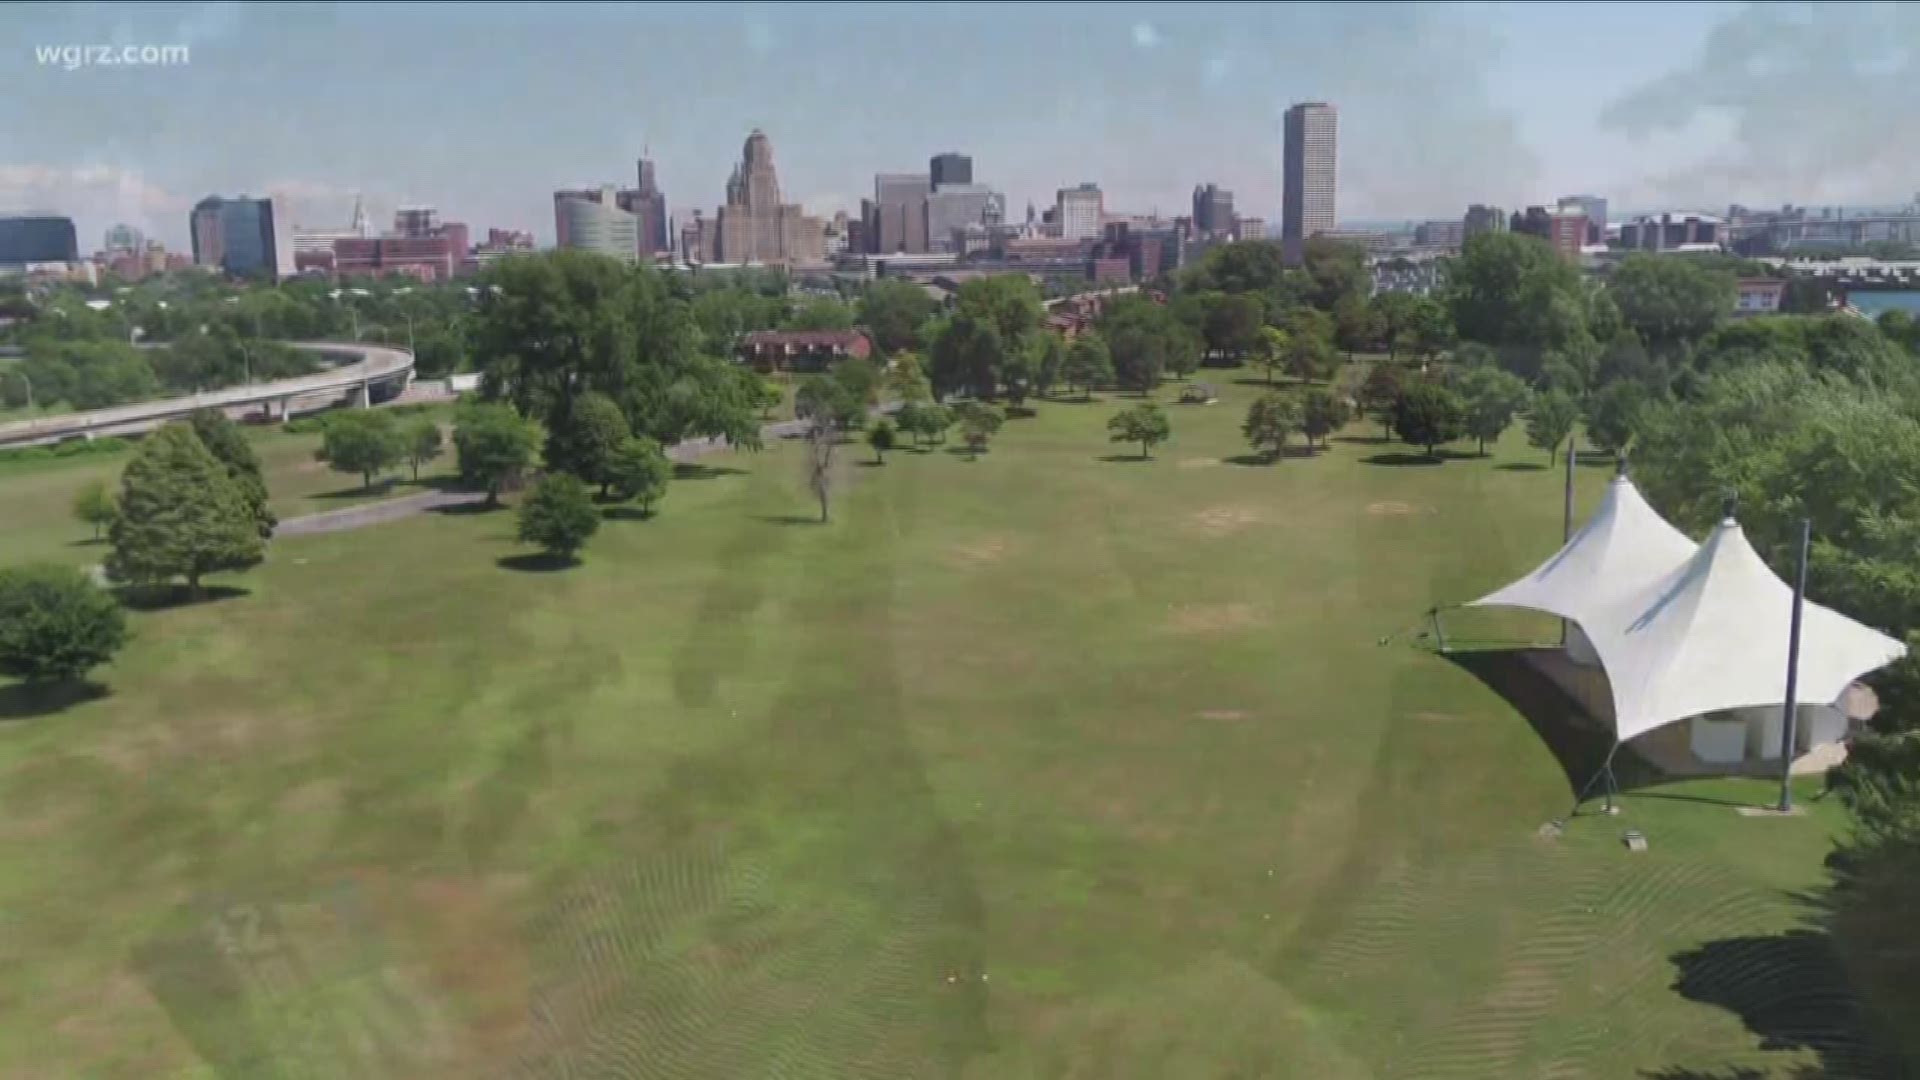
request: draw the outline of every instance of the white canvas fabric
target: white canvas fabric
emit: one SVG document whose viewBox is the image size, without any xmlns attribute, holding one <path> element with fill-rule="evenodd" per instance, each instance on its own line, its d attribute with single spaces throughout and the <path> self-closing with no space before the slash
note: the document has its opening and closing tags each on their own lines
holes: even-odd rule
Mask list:
<svg viewBox="0 0 1920 1080">
<path fill-rule="evenodd" d="M 1607 673 L 1614 705 L 1616 736 L 1623 741 L 1662 725 L 1693 716 L 1744 707 L 1777 706 L 1784 701 L 1792 612 L 1792 591 L 1754 551 L 1737 522 L 1727 518 L 1691 557 L 1654 583 L 1579 620 Z M 1796 698 L 1806 704 L 1833 704 L 1857 677 L 1905 656 L 1903 643 L 1809 600 L 1804 607 Z"/>
<path fill-rule="evenodd" d="M 1608 678 L 1619 741 L 1691 716 L 1744 707 L 1778 706 L 1784 699 L 1793 592 L 1757 555 L 1734 520 L 1723 521 L 1705 543 L 1696 545 L 1659 516 L 1624 475 L 1615 478 L 1592 517 L 1561 550 L 1530 574 L 1467 606 L 1516 606 L 1571 619 L 1589 641 Z M 1835 702 L 1856 678 L 1906 655 L 1903 643 L 1810 601 L 1804 607 L 1797 698 L 1808 705 Z"/>
<path fill-rule="evenodd" d="M 1531 573 L 1467 606 L 1514 606 L 1546 612 L 1585 626 L 1588 617 L 1658 580 L 1694 553 L 1698 546 L 1654 511 L 1625 474 L 1614 477 L 1591 517 L 1558 552 Z"/>
</svg>

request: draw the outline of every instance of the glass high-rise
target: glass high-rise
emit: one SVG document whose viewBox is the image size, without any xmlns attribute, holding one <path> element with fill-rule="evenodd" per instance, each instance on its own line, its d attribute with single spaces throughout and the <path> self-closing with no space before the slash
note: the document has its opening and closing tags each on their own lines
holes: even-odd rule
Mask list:
<svg viewBox="0 0 1920 1080">
<path fill-rule="evenodd" d="M 1334 106 L 1323 102 L 1307 102 L 1294 105 L 1285 113 L 1284 138 L 1282 240 L 1290 260 L 1299 261 L 1305 239 L 1336 228 L 1337 116 Z"/>
</svg>

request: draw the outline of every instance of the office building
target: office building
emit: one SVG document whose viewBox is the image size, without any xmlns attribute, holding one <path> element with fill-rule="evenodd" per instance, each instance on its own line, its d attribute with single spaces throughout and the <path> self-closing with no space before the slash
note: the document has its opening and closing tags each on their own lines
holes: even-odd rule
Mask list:
<svg viewBox="0 0 1920 1080">
<path fill-rule="evenodd" d="M 881 173 L 875 175 L 872 208 L 874 215 L 869 231 L 874 243 L 874 253 L 926 253 L 929 249 L 927 206 L 931 185 L 931 174 Z"/>
<path fill-rule="evenodd" d="M 669 237 L 669 217 L 664 193 L 657 184 L 654 162 L 643 156 L 637 162 L 637 184 L 635 188 L 621 190 L 616 196 L 616 206 L 631 213 L 639 220 L 640 236 L 640 258 L 650 260 L 659 253 L 669 253 L 674 249 Z"/>
<path fill-rule="evenodd" d="M 1234 233 L 1236 220 L 1232 192 L 1221 188 L 1211 182 L 1202 186 L 1196 186 L 1192 198 L 1192 227 L 1196 233 L 1208 236 L 1224 236 Z"/>
<path fill-rule="evenodd" d="M 50 214 L 30 213 L 0 216 L 0 264 L 11 266 L 51 263 L 78 263 L 79 257 L 76 231 L 71 218 Z"/>
<path fill-rule="evenodd" d="M 1238 241 L 1260 241 L 1268 239 L 1268 226 L 1265 219 L 1256 217 L 1237 218 L 1231 235 Z"/>
<path fill-rule="evenodd" d="M 631 264 L 639 259 L 639 227 L 637 217 L 616 205 L 615 187 L 606 185 L 595 191 L 570 190 L 555 193 L 556 234 L 558 246 L 598 252 Z"/>
<path fill-rule="evenodd" d="M 1589 195 L 1564 196 L 1558 202 L 1558 208 L 1563 211 L 1576 209 L 1587 218 L 1588 233 L 1585 242 L 1589 244 L 1599 244 L 1604 242 L 1607 225 L 1607 202 L 1605 198 Z"/>
<path fill-rule="evenodd" d="M 279 249 L 272 199 L 243 196 L 231 199 L 210 195 L 195 205 L 189 218 L 194 265 L 216 267 L 230 277 L 262 277 L 272 280 L 279 276 Z"/>
<path fill-rule="evenodd" d="M 144 251 L 145 241 L 141 231 L 127 224 L 121 223 L 111 227 L 106 231 L 102 250 L 108 253 L 122 252 L 137 255 Z"/>
<path fill-rule="evenodd" d="M 1551 239 L 1553 229 L 1552 216 L 1545 206 L 1529 206 L 1524 212 L 1516 210 L 1509 219 L 1508 231 L 1535 236 L 1544 240 Z"/>
<path fill-rule="evenodd" d="M 1506 231 L 1509 221 L 1505 211 L 1500 207 L 1478 204 L 1471 204 L 1462 221 L 1462 242 L 1479 234 Z"/>
<path fill-rule="evenodd" d="M 1423 222 L 1415 227 L 1414 242 L 1416 246 L 1457 249 L 1463 244 L 1468 227 L 1464 220 L 1437 219 Z"/>
<path fill-rule="evenodd" d="M 737 164 L 727 184 L 725 205 L 720 207 L 713 223 L 715 261 L 733 264 L 763 263 L 780 265 L 817 264 L 824 261 L 825 231 L 820 219 L 806 216 L 799 205 L 782 203 L 770 140 L 755 128 L 744 143 L 741 163 Z"/>
<path fill-rule="evenodd" d="M 1723 241 L 1724 221 L 1711 215 L 1663 213 L 1659 215 L 1646 215 L 1625 223 L 1620 227 L 1619 246 L 1629 250 L 1656 251 L 1683 250 L 1705 250 L 1719 247 Z"/>
<path fill-rule="evenodd" d="M 986 229 L 1003 223 L 1005 214 L 1005 196 L 985 185 L 968 183 L 939 184 L 927 196 L 925 202 L 926 228 L 930 251 L 960 251 L 954 236 L 971 228 Z"/>
<path fill-rule="evenodd" d="M 935 187 L 948 184 L 971 184 L 973 180 L 972 160 L 969 156 L 955 152 L 946 152 L 934 156 L 929 163 L 930 183 Z"/>
<path fill-rule="evenodd" d="M 1285 114 L 1284 135 L 1282 239 L 1288 260 L 1297 263 L 1302 259 L 1305 239 L 1336 228 L 1337 150 L 1337 116 L 1334 107 L 1321 101 L 1294 104 Z"/>
<path fill-rule="evenodd" d="M 427 283 L 444 282 L 452 278 L 465 258 L 454 255 L 449 240 L 443 235 L 421 236 L 394 235 L 369 238 L 343 238 L 334 243 L 331 258 L 332 273 L 341 278 L 405 276 Z"/>
<path fill-rule="evenodd" d="M 1102 190 L 1094 183 L 1084 182 L 1075 187 L 1058 189 L 1056 197 L 1056 220 L 1059 238 L 1066 240 L 1098 239 L 1103 235 L 1104 201 Z"/>
<path fill-rule="evenodd" d="M 437 208 L 430 206 L 408 206 L 397 209 L 394 217 L 393 234 L 400 237 L 419 238 L 432 236 L 438 231 L 440 223 Z"/>
<path fill-rule="evenodd" d="M 1563 205 L 1549 214 L 1547 239 L 1559 256 L 1570 261 L 1578 261 L 1587 240 L 1589 223 L 1584 212 L 1576 205 Z"/>
</svg>

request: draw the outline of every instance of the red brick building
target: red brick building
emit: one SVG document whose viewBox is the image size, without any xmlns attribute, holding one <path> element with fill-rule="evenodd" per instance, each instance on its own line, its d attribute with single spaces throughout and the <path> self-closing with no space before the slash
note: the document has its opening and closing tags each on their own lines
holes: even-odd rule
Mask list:
<svg viewBox="0 0 1920 1080">
<path fill-rule="evenodd" d="M 742 340 L 739 350 L 739 359 L 763 372 L 776 370 L 799 371 L 819 371 L 842 359 L 849 357 L 868 358 L 873 352 L 871 340 L 861 331 L 767 331 L 749 332 Z"/>
</svg>

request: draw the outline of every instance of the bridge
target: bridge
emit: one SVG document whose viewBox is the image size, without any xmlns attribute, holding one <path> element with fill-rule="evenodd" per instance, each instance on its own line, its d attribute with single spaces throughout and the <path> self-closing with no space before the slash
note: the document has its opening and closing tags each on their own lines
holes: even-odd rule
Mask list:
<svg viewBox="0 0 1920 1080">
<path fill-rule="evenodd" d="M 233 414 L 257 413 L 273 420 L 284 420 L 295 414 L 330 407 L 349 395 L 360 408 L 373 404 L 375 388 L 399 384 L 402 389 L 413 379 L 414 357 L 408 350 L 388 346 L 337 342 L 289 342 L 291 346 L 343 362 L 315 374 L 133 404 L 0 424 L 0 447 L 40 445 L 74 439 L 141 434 L 201 409 L 218 409 Z"/>
</svg>

